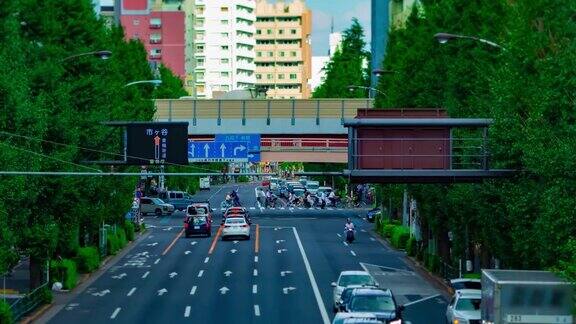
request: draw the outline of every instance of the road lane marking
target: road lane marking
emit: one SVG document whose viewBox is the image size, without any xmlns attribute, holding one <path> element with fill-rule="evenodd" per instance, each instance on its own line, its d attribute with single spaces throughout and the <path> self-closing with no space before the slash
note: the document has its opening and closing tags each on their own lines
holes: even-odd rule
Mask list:
<svg viewBox="0 0 576 324">
<path fill-rule="evenodd" d="M 110 317 L 110 319 L 115 319 L 119 312 L 120 312 L 121 308 L 119 307 L 115 309 L 115 310 Z"/>
<path fill-rule="evenodd" d="M 186 318 L 190 316 L 191 306 L 186 306 L 184 314 L 184 318 L 185 316 Z"/>
<path fill-rule="evenodd" d="M 372 237 L 370 237 L 371 242 L 372 241 L 376 241 L 377 240 Z"/>
<path fill-rule="evenodd" d="M 204 261 L 204 263 L 208 263 L 209 261 L 209 257 L 206 257 Z"/>
<path fill-rule="evenodd" d="M 218 239 L 221 234 L 222 230 L 222 226 L 221 228 L 220 226 L 212 242 L 210 249 L 209 248 L 208 254 L 212 254 L 216 246 Z"/>
<path fill-rule="evenodd" d="M 348 243 L 344 241 L 343 243 L 345 246 L 349 246 L 349 244 Z"/>
<path fill-rule="evenodd" d="M 159 258 L 155 260 L 154 264 L 158 264 L 159 263 L 161 259 Z"/>
<path fill-rule="evenodd" d="M 204 272 L 204 270 L 200 270 L 198 274 L 198 277 L 202 277 Z"/>
<path fill-rule="evenodd" d="M 197 288 L 197 286 L 194 286 L 191 288 L 190 295 L 195 295 Z"/>
<path fill-rule="evenodd" d="M 335 234 L 339 237 L 341 237 L 341 234 L 337 234 L 339 233 Z"/>
<path fill-rule="evenodd" d="M 253 294 L 257 294 L 257 286 L 255 283 L 252 288 L 252 292 Z"/>
<path fill-rule="evenodd" d="M 350 253 L 354 256 L 356 256 L 356 253 L 355 252 L 351 250 Z"/>
<path fill-rule="evenodd" d="M 306 270 L 308 274 L 313 290 L 319 310 L 324 324 L 330 324 L 330 320 L 327 313 L 326 309 L 313 273 L 311 267 L 307 258 L 306 253 L 303 246 L 297 231 L 295 227 L 293 227 L 293 232 L 295 236 L 298 246 L 304 262 Z"/>
<path fill-rule="evenodd" d="M 408 306 L 421 302 L 435 298 L 440 296 L 440 294 L 437 294 L 427 297 L 414 301 L 404 304 L 402 305 L 407 306 Z"/>
<path fill-rule="evenodd" d="M 256 224 L 255 242 L 255 253 L 259 253 L 259 224 Z"/>
<path fill-rule="evenodd" d="M 256 262 L 257 263 L 259 259 L 259 256 L 255 256 L 254 258 L 254 262 Z"/>
<path fill-rule="evenodd" d="M 253 271 L 253 276 L 258 276 L 258 271 L 259 270 L 255 269 Z"/>
<path fill-rule="evenodd" d="M 248 208 L 251 210 L 255 210 L 257 208 L 253 207 Z"/>
<path fill-rule="evenodd" d="M 260 310 L 259 305 L 254 305 L 254 308 L 255 316 L 259 317 L 260 315 Z"/>
<path fill-rule="evenodd" d="M 170 244 L 171 245 L 168 245 L 164 251 L 163 250 L 162 256 L 166 255 L 174 245 L 177 241 L 183 234 L 184 232 L 184 227 L 177 235 Z"/>
<path fill-rule="evenodd" d="M 144 279 L 149 275 L 150 271 L 148 271 L 145 273 L 144 274 L 142 277 L 142 279 Z"/>
<path fill-rule="evenodd" d="M 136 290 L 138 288 L 135 287 L 133 288 L 128 292 L 127 296 L 131 296 Z"/>
</svg>

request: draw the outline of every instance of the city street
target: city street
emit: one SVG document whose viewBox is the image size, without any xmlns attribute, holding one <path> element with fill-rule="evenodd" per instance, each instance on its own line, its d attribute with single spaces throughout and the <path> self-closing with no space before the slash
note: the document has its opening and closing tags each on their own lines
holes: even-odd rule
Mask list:
<svg viewBox="0 0 576 324">
<path fill-rule="evenodd" d="M 148 323 L 193 321 L 199 323 L 329 323 L 333 319 L 331 282 L 335 281 L 340 271 L 365 269 L 370 272 L 382 287 L 392 289 L 399 304 L 407 304 L 404 320 L 413 323 L 443 323 L 446 304 L 440 293 L 410 268 L 404 260 L 404 254 L 390 250 L 368 233 L 373 225 L 361 219 L 362 210 L 312 210 L 290 209 L 262 210 L 254 208 L 251 212 L 253 222 L 250 241 L 221 241 L 217 225 L 212 228 L 212 237 L 183 238 L 182 212 L 169 217 L 145 219 L 149 230 L 133 249 L 86 289 L 68 303 L 51 319 L 44 318 L 51 323 L 98 323 L 110 321 Z M 218 225 L 222 214 L 219 205 L 225 194 L 236 187 L 245 206 L 254 205 L 254 185 L 226 185 L 194 196 L 199 201 L 209 200 L 215 210 L 214 224 Z M 357 241 L 349 245 L 343 242 L 341 234 L 346 217 L 352 217 L 358 228 Z"/>
</svg>

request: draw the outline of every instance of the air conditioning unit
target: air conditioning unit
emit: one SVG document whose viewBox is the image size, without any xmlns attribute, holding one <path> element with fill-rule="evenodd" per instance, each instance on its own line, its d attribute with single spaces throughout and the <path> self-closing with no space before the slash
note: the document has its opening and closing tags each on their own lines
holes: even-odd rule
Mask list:
<svg viewBox="0 0 576 324">
<path fill-rule="evenodd" d="M 150 58 L 153 59 L 159 59 L 161 58 L 161 54 L 159 53 L 153 53 L 155 54 L 150 54 Z"/>
<path fill-rule="evenodd" d="M 150 41 L 151 44 L 160 44 L 162 43 L 162 39 L 160 38 L 151 38 Z"/>
</svg>

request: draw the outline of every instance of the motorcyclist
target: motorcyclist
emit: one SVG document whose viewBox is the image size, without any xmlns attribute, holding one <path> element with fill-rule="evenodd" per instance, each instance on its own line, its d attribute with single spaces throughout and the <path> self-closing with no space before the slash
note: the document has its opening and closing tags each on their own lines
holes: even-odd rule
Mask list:
<svg viewBox="0 0 576 324">
<path fill-rule="evenodd" d="M 313 207 L 314 207 L 315 203 L 316 202 L 314 197 L 313 195 L 309 193 L 307 197 L 307 203 L 308 203 L 310 208 Z"/>
<path fill-rule="evenodd" d="M 266 207 L 268 208 L 272 203 L 272 194 L 270 190 L 267 190 L 266 193 Z"/>
<path fill-rule="evenodd" d="M 231 194 L 230 192 L 230 197 L 233 202 L 233 205 L 237 207 L 240 206 L 241 206 L 240 203 L 239 197 L 236 191 L 234 190 L 232 190 Z"/>
<path fill-rule="evenodd" d="M 289 192 L 288 200 L 289 204 L 290 205 L 294 205 L 296 197 L 292 192 Z"/>
<path fill-rule="evenodd" d="M 345 225 L 345 232 L 349 230 L 355 231 L 355 227 L 353 223 L 350 218 L 347 218 Z"/>
<path fill-rule="evenodd" d="M 330 191 L 329 196 L 328 194 L 328 199 L 330 203 L 332 206 L 336 206 L 336 196 L 334 191 Z"/>
</svg>

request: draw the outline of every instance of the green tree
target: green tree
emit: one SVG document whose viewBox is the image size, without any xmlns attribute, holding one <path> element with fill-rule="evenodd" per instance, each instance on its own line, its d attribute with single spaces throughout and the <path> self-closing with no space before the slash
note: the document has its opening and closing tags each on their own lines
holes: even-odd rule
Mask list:
<svg viewBox="0 0 576 324">
<path fill-rule="evenodd" d="M 327 64 L 325 68 L 326 72 L 326 79 L 313 93 L 313 98 L 362 98 L 367 96 L 366 90 L 360 89 L 349 90 L 348 86 L 352 85 L 359 86 L 368 86 L 369 82 L 369 73 L 367 73 L 367 67 L 369 64 L 369 53 L 365 50 L 364 31 L 358 20 L 354 18 L 350 27 L 343 32 L 343 38 L 341 46 L 337 49 L 332 58 Z"/>
<path fill-rule="evenodd" d="M 159 68 L 162 84 L 156 89 L 154 94 L 156 98 L 160 99 L 177 98 L 188 95 L 187 91 L 183 87 L 183 83 L 181 79 L 177 76 L 172 73 L 172 71 L 162 64 Z"/>
</svg>

